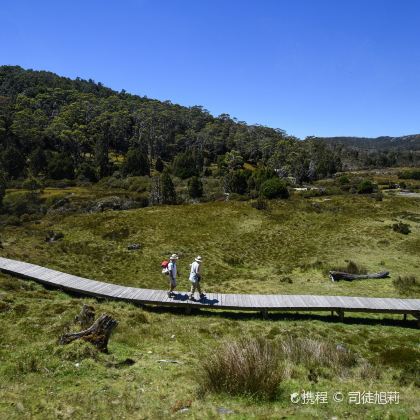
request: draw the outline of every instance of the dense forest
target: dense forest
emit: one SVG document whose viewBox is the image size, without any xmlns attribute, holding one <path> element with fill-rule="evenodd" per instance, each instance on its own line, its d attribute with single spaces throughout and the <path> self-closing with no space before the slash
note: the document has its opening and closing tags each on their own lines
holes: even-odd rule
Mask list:
<svg viewBox="0 0 420 420">
<path fill-rule="evenodd" d="M 419 164 L 419 136 L 413 140 L 417 147 L 382 147 L 367 148 L 356 143 L 313 138 L 302 140 L 287 134 L 284 130 L 257 125 L 250 125 L 224 114 L 215 117 L 201 106 L 186 107 L 130 94 L 124 91 L 117 92 L 91 80 L 71 79 L 59 76 L 50 72 L 27 70 L 17 66 L 1 66 L 0 71 L 0 150 L 1 177 L 8 182 L 19 179 L 78 179 L 93 182 L 112 175 L 125 176 L 148 176 L 153 171 L 165 171 L 183 179 L 204 176 L 217 165 L 217 175 L 226 177 L 226 185 L 235 185 L 250 177 L 244 163 L 260 168 L 265 177 L 292 177 L 299 183 L 330 176 L 344 168 L 376 167 Z"/>
</svg>

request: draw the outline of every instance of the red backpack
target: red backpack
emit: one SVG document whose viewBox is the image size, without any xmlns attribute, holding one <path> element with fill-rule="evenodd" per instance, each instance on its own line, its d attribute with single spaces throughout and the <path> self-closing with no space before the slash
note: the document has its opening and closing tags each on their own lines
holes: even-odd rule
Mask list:
<svg viewBox="0 0 420 420">
<path fill-rule="evenodd" d="M 162 274 L 169 274 L 168 265 L 169 265 L 169 261 L 165 260 L 164 261 L 163 260 L 161 264 L 162 270 Z"/>
</svg>

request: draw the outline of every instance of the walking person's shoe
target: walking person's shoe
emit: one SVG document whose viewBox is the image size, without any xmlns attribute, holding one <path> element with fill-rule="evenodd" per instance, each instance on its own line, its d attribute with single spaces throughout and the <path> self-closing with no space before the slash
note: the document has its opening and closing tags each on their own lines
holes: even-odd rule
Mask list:
<svg viewBox="0 0 420 420">
<path fill-rule="evenodd" d="M 190 300 L 194 301 L 195 299 L 193 295 L 191 295 L 193 294 L 189 295 L 189 300 Z"/>
<path fill-rule="evenodd" d="M 205 293 L 201 293 L 200 295 L 200 299 L 205 299 L 206 298 L 206 294 Z"/>
</svg>

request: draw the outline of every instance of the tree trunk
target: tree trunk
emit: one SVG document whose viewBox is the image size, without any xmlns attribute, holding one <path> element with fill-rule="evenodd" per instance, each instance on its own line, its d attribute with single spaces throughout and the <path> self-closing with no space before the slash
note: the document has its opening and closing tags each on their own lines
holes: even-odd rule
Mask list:
<svg viewBox="0 0 420 420">
<path fill-rule="evenodd" d="M 88 305 L 84 304 L 80 313 L 80 314 L 75 317 L 75 322 L 77 322 L 81 324 L 82 329 L 86 329 L 91 325 L 93 324 L 95 317 L 95 311 L 93 307 Z"/>
<path fill-rule="evenodd" d="M 107 345 L 109 338 L 113 329 L 118 325 L 118 322 L 110 316 L 105 313 L 98 318 L 92 326 L 87 329 L 77 333 L 71 333 L 65 334 L 59 339 L 60 344 L 67 344 L 77 339 L 81 339 L 89 342 L 98 348 L 102 352 L 108 353 Z"/>
<path fill-rule="evenodd" d="M 358 279 L 377 279 L 384 278 L 388 277 L 389 273 L 388 271 L 384 271 L 379 273 L 367 274 L 352 274 L 344 272 L 336 271 L 329 271 L 329 276 L 332 281 L 334 281 L 345 280 L 350 281 Z"/>
</svg>

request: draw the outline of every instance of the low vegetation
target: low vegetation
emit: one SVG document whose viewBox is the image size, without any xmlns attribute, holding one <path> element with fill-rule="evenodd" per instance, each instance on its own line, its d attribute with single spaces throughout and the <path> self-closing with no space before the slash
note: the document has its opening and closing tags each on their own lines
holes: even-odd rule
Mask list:
<svg viewBox="0 0 420 420">
<path fill-rule="evenodd" d="M 411 232 L 410 227 L 411 226 L 407 224 L 400 221 L 401 222 L 396 223 L 392 225 L 393 231 L 406 235 L 407 235 Z"/>
<path fill-rule="evenodd" d="M 418 295 L 420 292 L 420 282 L 415 275 L 408 275 L 406 276 L 398 276 L 393 280 L 393 284 L 398 291 L 400 293 L 404 295 L 410 295 L 408 296 Z"/>
</svg>

